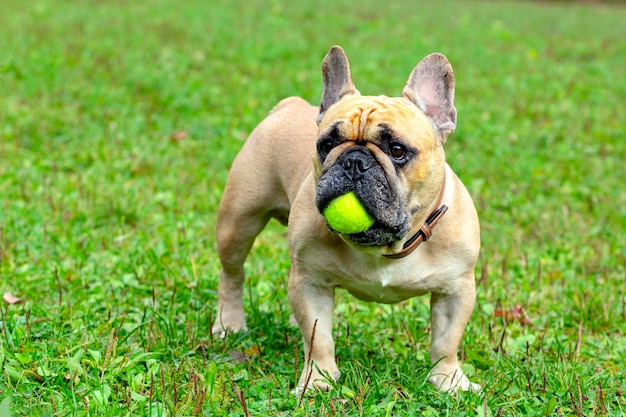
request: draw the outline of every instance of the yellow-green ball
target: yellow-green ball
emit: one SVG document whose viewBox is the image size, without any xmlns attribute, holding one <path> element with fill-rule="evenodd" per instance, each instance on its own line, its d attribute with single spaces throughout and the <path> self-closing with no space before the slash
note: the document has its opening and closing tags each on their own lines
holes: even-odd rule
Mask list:
<svg viewBox="0 0 626 417">
<path fill-rule="evenodd" d="M 362 232 L 369 229 L 373 225 L 375 221 L 367 212 L 353 192 L 349 192 L 332 200 L 325 210 L 323 214 L 330 228 L 336 232 L 343 234 L 353 234 Z"/>
</svg>

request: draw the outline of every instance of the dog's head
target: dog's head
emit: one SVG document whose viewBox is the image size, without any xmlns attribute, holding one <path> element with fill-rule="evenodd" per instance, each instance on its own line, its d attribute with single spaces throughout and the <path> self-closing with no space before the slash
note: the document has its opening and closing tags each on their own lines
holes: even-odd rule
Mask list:
<svg viewBox="0 0 626 417">
<path fill-rule="evenodd" d="M 376 221 L 368 231 L 340 236 L 350 244 L 387 253 L 397 251 L 412 230 L 421 226 L 437 198 L 443 179 L 445 156 L 442 145 L 456 126 L 456 110 L 454 106 L 454 75 L 448 60 L 441 54 L 429 54 L 414 68 L 402 93 L 402 97 L 362 96 L 352 82 L 348 60 L 343 50 L 336 45 L 327 54 L 322 64 L 323 92 L 317 121 L 319 126 L 316 157 L 314 161 L 315 178 L 317 183 L 316 205 L 321 214 L 333 199 L 350 191 L 354 192 L 366 210 Z"/>
</svg>

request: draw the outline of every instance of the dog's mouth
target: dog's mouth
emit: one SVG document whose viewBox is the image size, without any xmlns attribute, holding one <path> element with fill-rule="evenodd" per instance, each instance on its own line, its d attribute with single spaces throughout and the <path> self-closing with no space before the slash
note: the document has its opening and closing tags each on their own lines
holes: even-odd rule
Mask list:
<svg viewBox="0 0 626 417">
<path fill-rule="evenodd" d="M 361 246 L 375 247 L 380 246 L 388 246 L 404 238 L 409 231 L 408 222 L 394 227 L 390 227 L 376 221 L 372 227 L 365 231 L 353 234 L 345 235 L 349 240 L 355 244 Z"/>
<path fill-rule="evenodd" d="M 327 226 L 331 232 L 341 235 L 348 240 L 358 246 L 376 247 L 389 246 L 398 241 L 402 240 L 409 232 L 409 217 L 405 210 L 400 207 L 396 207 L 389 205 L 379 205 L 372 209 L 372 204 L 369 204 L 364 207 L 374 220 L 374 224 L 364 231 L 356 233 L 344 233 L 334 230 L 327 221 Z M 321 214 L 325 213 L 323 209 L 318 208 Z"/>
<path fill-rule="evenodd" d="M 363 193 L 363 188 L 355 190 L 349 189 L 356 194 L 360 201 L 366 201 L 363 205 L 366 210 L 374 220 L 374 224 L 364 231 L 356 233 L 342 233 L 335 230 L 327 223 L 328 228 L 331 232 L 339 234 L 359 246 L 375 247 L 380 246 L 388 246 L 403 239 L 409 233 L 409 217 L 402 205 L 386 204 L 372 196 L 362 197 Z M 328 205 L 323 203 L 329 200 L 331 201 L 343 194 L 337 193 L 326 194 L 322 199 L 318 192 L 318 211 L 323 215 L 325 207 Z"/>
<path fill-rule="evenodd" d="M 408 221 L 409 217 L 399 193 L 389 180 L 382 166 L 367 147 L 357 145 L 352 147 L 339 156 L 336 161 L 322 172 L 318 180 L 316 194 L 316 206 L 321 214 L 334 199 L 349 192 L 353 192 L 366 211 L 374 220 L 374 224 L 365 231 L 351 234 L 340 234 L 355 245 L 368 247 L 387 246 L 404 238 L 409 231 Z"/>
</svg>

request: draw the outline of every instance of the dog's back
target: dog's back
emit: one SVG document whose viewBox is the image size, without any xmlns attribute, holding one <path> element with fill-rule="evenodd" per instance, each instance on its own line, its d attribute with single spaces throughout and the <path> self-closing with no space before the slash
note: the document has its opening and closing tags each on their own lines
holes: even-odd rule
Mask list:
<svg viewBox="0 0 626 417">
<path fill-rule="evenodd" d="M 303 180 L 313 169 L 312 159 L 315 154 L 315 142 L 317 134 L 317 125 L 315 121 L 319 109 L 298 97 L 289 97 L 279 102 L 265 119 L 254 129 L 233 163 L 231 171 L 239 171 L 239 175 L 231 175 L 225 194 L 231 187 L 237 196 L 236 200 L 256 199 L 254 206 L 267 210 L 270 217 L 274 217 L 285 223 L 292 202 Z M 237 182 L 231 184 L 233 177 Z"/>
</svg>

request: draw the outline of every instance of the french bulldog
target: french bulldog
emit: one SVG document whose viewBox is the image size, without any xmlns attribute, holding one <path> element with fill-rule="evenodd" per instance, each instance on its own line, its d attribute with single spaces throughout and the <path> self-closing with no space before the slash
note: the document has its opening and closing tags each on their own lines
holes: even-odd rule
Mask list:
<svg viewBox="0 0 626 417">
<path fill-rule="evenodd" d="M 254 130 L 232 164 L 217 216 L 217 245 L 221 268 L 216 319 L 212 329 L 215 334 L 246 329 L 243 304 L 244 262 L 257 236 L 272 217 L 287 225 L 291 268 L 289 273 L 288 296 L 295 320 L 302 333 L 306 366 L 299 380 L 298 389 L 313 387 L 327 391 L 341 375 L 335 359 L 332 323 L 335 289 L 345 289 L 361 300 L 383 303 L 395 303 L 430 292 L 431 330 L 431 368 L 428 379 L 441 391 L 478 390 L 480 386 L 470 381 L 460 367 L 457 351 L 475 302 L 475 267 L 480 247 L 480 233 L 477 213 L 468 191 L 446 162 L 443 145 L 456 126 L 453 70 L 446 57 L 438 53 L 429 54 L 413 69 L 400 97 L 362 96 L 353 84 L 348 60 L 342 48 L 334 45 L 322 62 L 323 88 L 320 106 L 316 108 L 297 96 L 283 99 Z M 335 198 L 352 190 L 375 222 L 368 230 L 350 235 L 332 231 L 322 214 L 326 206 Z"/>
</svg>

